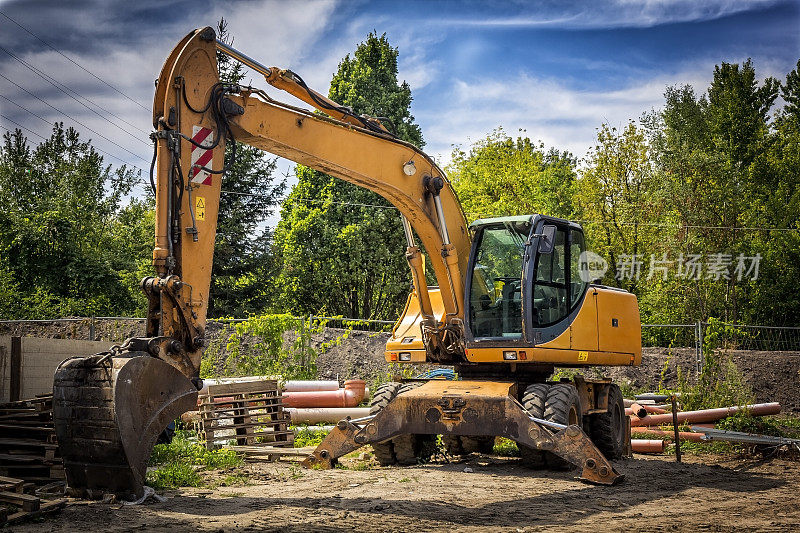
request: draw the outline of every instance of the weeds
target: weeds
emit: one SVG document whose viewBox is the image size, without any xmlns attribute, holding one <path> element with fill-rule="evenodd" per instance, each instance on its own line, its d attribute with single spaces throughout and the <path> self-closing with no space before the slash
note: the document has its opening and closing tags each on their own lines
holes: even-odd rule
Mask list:
<svg viewBox="0 0 800 533">
<path fill-rule="evenodd" d="M 325 431 L 312 431 L 310 426 L 304 426 L 299 429 L 294 439 L 294 447 L 299 448 L 313 446 L 318 446 L 325 438 L 329 433 Z"/>
<path fill-rule="evenodd" d="M 500 437 L 495 440 L 495 442 L 492 454 L 503 457 L 519 457 L 520 455 L 519 449 L 517 443 L 504 437 Z"/>
<path fill-rule="evenodd" d="M 151 455 L 150 465 L 158 467 L 148 471 L 146 480 L 147 484 L 158 490 L 181 487 L 199 487 L 204 485 L 204 481 L 199 471 L 206 469 L 236 468 L 242 465 L 243 461 L 234 451 L 225 449 L 208 451 L 205 447 L 190 439 L 191 432 L 178 430 L 170 444 L 160 444 L 155 446 Z"/>
</svg>

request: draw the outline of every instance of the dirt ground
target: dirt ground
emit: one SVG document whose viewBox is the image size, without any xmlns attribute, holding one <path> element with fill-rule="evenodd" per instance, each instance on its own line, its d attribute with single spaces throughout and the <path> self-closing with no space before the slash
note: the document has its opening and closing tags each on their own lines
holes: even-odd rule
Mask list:
<svg viewBox="0 0 800 533">
<path fill-rule="evenodd" d="M 437 462 L 413 467 L 371 467 L 367 470 L 337 469 L 328 471 L 306 470 L 288 462 L 249 464 L 250 485 L 213 489 L 186 489 L 166 493 L 168 501 L 137 506 L 75 501 L 58 515 L 39 523 L 12 528 L 19 532 L 54 532 L 99 529 L 106 531 L 388 531 L 392 532 L 421 531 L 684 531 L 785 531 L 794 530 L 800 520 L 800 481 L 796 462 L 778 459 L 761 462 L 752 459 L 689 456 L 679 465 L 669 456 L 637 457 L 616 463 L 616 469 L 627 476 L 617 487 L 590 486 L 575 479 L 575 472 L 530 471 L 520 466 L 517 460 L 482 456 L 458 463 Z"/>
</svg>

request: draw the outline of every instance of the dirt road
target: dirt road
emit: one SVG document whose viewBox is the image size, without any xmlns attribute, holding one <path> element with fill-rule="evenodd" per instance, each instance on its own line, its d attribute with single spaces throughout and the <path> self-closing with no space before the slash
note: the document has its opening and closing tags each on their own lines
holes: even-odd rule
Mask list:
<svg viewBox="0 0 800 533">
<path fill-rule="evenodd" d="M 797 463 L 776 459 L 766 462 L 689 456 L 684 464 L 676 464 L 671 457 L 646 458 L 639 456 L 616 465 L 628 478 L 617 487 L 590 486 L 575 480 L 574 473 L 530 471 L 520 467 L 515 459 L 476 457 L 461 463 L 438 463 L 406 468 L 370 466 L 367 470 L 341 469 L 309 472 L 289 463 L 247 465 L 250 485 L 173 491 L 166 502 L 135 506 L 78 502 L 51 519 L 14 528 L 18 532 L 91 530 L 116 531 L 138 530 L 149 531 L 416 531 L 662 531 L 666 530 L 757 531 L 790 531 L 800 523 L 800 480 Z"/>
</svg>

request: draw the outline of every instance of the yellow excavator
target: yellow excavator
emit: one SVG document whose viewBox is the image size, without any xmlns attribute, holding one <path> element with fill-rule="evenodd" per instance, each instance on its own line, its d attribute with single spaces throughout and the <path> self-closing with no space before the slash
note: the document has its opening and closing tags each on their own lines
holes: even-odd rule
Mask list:
<svg viewBox="0 0 800 533">
<path fill-rule="evenodd" d="M 187 34 L 168 56 L 156 84 L 153 113 L 155 151 L 150 178 L 156 195 L 155 276 L 143 279 L 141 286 L 149 301 L 145 337 L 132 338 L 102 354 L 63 361 L 54 378 L 54 422 L 71 494 L 90 496 L 111 492 L 127 497 L 142 496 L 147 463 L 159 433 L 180 414 L 196 408 L 208 302 L 225 145 L 234 139 L 377 192 L 399 210 L 407 240 L 406 252 L 414 287 L 387 343 L 386 362 L 452 364 L 460 379 L 386 383 L 374 392 L 370 417 L 342 420 L 305 462 L 306 466 L 331 467 L 339 457 L 370 443 L 382 464 L 414 462 L 438 434 L 452 454 L 490 450 L 497 435 L 517 442 L 524 462 L 532 467 L 576 465 L 583 480 L 610 485 L 622 479 L 609 460 L 621 457 L 629 440 L 620 389 L 608 379 L 547 380 L 555 368 L 639 364 L 641 359 L 640 320 L 635 296 L 622 290 L 591 284 L 587 278 L 584 234 L 579 224 L 541 214 L 483 219 L 467 224 L 454 189 L 432 159 L 414 146 L 397 138 L 376 118 L 357 114 L 309 88 L 295 72 L 263 65 L 217 39 L 210 26 Z M 265 76 L 267 82 L 314 107 L 317 113 L 278 101 L 260 89 L 220 82 L 216 56 L 219 50 Z M 426 251 L 439 287 L 426 285 L 425 261 L 418 239 Z"/>
</svg>

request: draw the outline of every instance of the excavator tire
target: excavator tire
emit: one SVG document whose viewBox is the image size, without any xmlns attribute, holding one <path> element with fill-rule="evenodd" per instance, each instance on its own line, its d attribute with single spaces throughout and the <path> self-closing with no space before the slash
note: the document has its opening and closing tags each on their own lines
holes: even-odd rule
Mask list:
<svg viewBox="0 0 800 533">
<path fill-rule="evenodd" d="M 404 434 L 396 437 L 392 440 L 395 455 L 397 463 L 401 465 L 414 465 L 420 462 L 428 461 L 435 451 L 436 447 L 435 442 L 435 435 Z M 397 396 L 421 386 L 424 382 L 409 382 L 404 384 L 398 389 Z"/>
<path fill-rule="evenodd" d="M 143 496 L 145 473 L 152 449 L 159 435 L 171 421 L 197 405 L 197 390 L 193 383 L 172 366 L 148 355 L 135 353 L 125 357 L 96 356 L 68 359 L 59 366 L 54 377 L 53 415 L 56 434 L 64 464 L 68 494 L 79 497 L 97 498 L 111 492 L 123 499 Z"/>
<path fill-rule="evenodd" d="M 396 396 L 402 384 L 397 382 L 388 382 L 380 385 L 373 396 L 370 405 L 370 415 L 375 415 L 388 405 L 391 400 Z M 373 443 L 372 446 L 376 459 L 381 466 L 389 466 L 397 463 L 394 451 L 393 441 L 391 439 L 380 443 Z"/>
<path fill-rule="evenodd" d="M 580 400 L 576 388 L 572 384 L 566 383 L 558 383 L 550 386 L 546 398 L 543 419 L 565 425 L 570 425 L 575 424 L 582 428 L 582 411 L 580 405 Z M 545 455 L 549 468 L 567 470 L 574 468 L 573 464 L 550 452 L 546 452 Z"/>
<path fill-rule="evenodd" d="M 413 465 L 430 458 L 435 450 L 435 436 L 429 435 L 403 434 L 384 442 L 372 444 L 376 459 L 382 467 L 396 464 L 405 465 Z M 398 395 L 420 386 L 423 382 L 413 382 L 405 383 L 390 382 L 380 385 L 372 399 L 370 414 L 374 415 L 384 408 Z"/>
<path fill-rule="evenodd" d="M 545 410 L 548 393 L 550 385 L 543 383 L 535 383 L 526 388 L 522 398 L 522 405 L 533 417 L 543 419 L 545 418 Z M 521 457 L 522 463 L 529 468 L 540 469 L 545 468 L 547 464 L 546 452 L 520 445 L 519 449 Z"/>
<path fill-rule="evenodd" d="M 453 456 L 457 456 L 468 455 L 472 453 L 491 454 L 494 448 L 495 438 L 488 436 L 472 436 L 442 435 L 442 443 L 447 454 Z"/>
<path fill-rule="evenodd" d="M 624 454 L 626 429 L 625 428 L 625 412 L 622 393 L 617 384 L 611 384 L 608 399 L 608 412 L 590 415 L 589 419 L 591 439 L 595 445 L 608 459 L 613 460 L 621 458 Z"/>
</svg>

